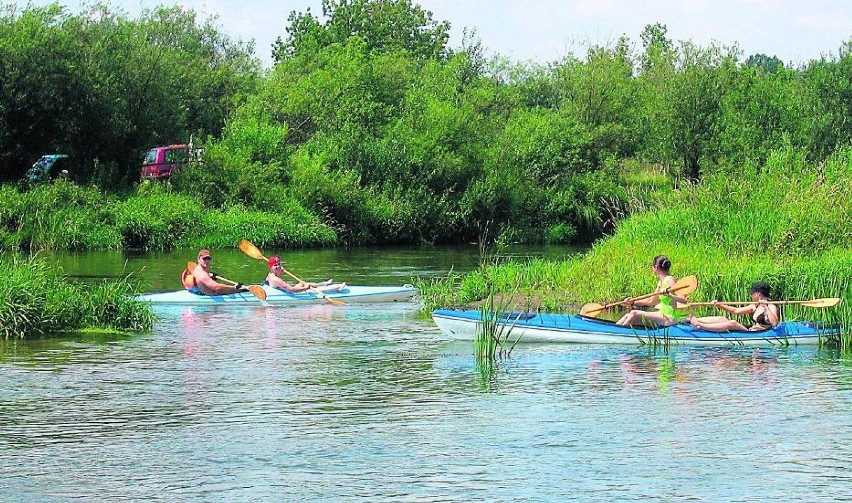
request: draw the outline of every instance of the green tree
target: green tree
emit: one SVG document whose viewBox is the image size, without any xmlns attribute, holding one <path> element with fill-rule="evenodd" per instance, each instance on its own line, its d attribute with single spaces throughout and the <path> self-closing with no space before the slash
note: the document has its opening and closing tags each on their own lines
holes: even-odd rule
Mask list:
<svg viewBox="0 0 852 503">
<path fill-rule="evenodd" d="M 315 17 L 308 8 L 305 12 L 292 11 L 288 19 L 287 38 L 283 40 L 279 36 L 273 46 L 273 58 L 278 62 L 305 51 L 311 53 L 335 43 L 343 43 L 352 36 L 362 38 L 371 51 L 386 52 L 405 51 L 417 58 L 432 58 L 445 56 L 450 24 L 445 21 L 434 21 L 431 12 L 423 9 L 409 0 L 322 0 L 322 14 L 325 22 Z"/>
<path fill-rule="evenodd" d="M 779 58 L 761 53 L 757 53 L 750 56 L 746 59 L 745 64 L 746 66 L 761 69 L 766 72 L 775 74 L 780 70 L 784 69 L 784 63 Z"/>
</svg>

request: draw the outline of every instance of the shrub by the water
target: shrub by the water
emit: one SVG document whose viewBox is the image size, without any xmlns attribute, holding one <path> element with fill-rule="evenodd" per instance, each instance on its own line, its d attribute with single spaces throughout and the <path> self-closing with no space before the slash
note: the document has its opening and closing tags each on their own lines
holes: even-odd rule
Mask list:
<svg viewBox="0 0 852 503">
<path fill-rule="evenodd" d="M 0 285 L 0 337 L 5 339 L 34 337 L 92 329 L 114 331 L 141 331 L 151 329 L 155 316 L 147 305 L 132 299 L 132 288 L 128 280 L 110 281 L 92 287 L 67 282 L 56 269 L 44 260 L 13 255 L 0 259 L 0 275 L 5 279 Z"/>
<path fill-rule="evenodd" d="M 338 242 L 335 231 L 285 193 L 267 211 L 246 209 L 238 204 L 224 210 L 205 208 L 199 200 L 189 195 L 176 192 L 164 184 L 143 183 L 124 197 L 103 195 L 97 188 L 79 186 L 67 180 L 58 180 L 23 192 L 11 185 L 0 186 L 0 248 L 12 250 L 35 250 L 39 249 L 68 250 L 126 249 L 163 250 L 201 246 L 233 246 L 242 239 L 251 239 L 266 246 L 289 247 L 313 247 L 334 245 Z"/>
<path fill-rule="evenodd" d="M 724 300 L 749 301 L 748 287 L 756 279 L 770 282 L 775 300 L 806 300 L 829 297 L 842 297 L 840 306 L 822 309 L 786 305 L 782 310 L 784 320 L 821 320 L 845 327 L 841 347 L 852 349 L 852 238 L 848 217 L 852 212 L 852 149 L 844 149 L 817 166 L 807 164 L 789 150 L 773 153 L 766 165 L 733 180 L 730 172 L 711 175 L 705 182 L 672 192 L 660 208 L 621 221 L 614 236 L 597 243 L 586 255 L 563 262 L 536 260 L 525 263 L 509 262 L 462 276 L 454 276 L 419 285 L 427 309 L 450 305 L 462 305 L 484 297 L 486 278 L 494 282 L 495 291 L 509 292 L 519 283 L 525 291 L 541 297 L 543 306 L 555 310 L 572 310 L 587 302 L 619 299 L 651 292 L 655 285 L 650 266 L 652 257 L 662 253 L 671 257 L 676 278 L 693 274 L 699 277 L 699 289 L 689 298 L 694 301 Z M 698 314 L 712 312 L 707 308 Z"/>
</svg>

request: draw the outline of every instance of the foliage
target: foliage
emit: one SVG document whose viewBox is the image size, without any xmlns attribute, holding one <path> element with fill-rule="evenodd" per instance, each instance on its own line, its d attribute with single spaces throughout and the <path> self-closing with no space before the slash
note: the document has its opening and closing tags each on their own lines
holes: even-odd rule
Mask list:
<svg viewBox="0 0 852 503">
<path fill-rule="evenodd" d="M 177 7 L 158 7 L 133 20 L 105 4 L 94 4 L 74 15 L 57 3 L 45 7 L 4 5 L 0 11 L 0 170 L 3 179 L 17 179 L 35 159 L 46 153 L 58 151 L 79 160 L 78 180 L 95 182 L 102 187 L 126 186 L 137 178 L 142 151 L 152 145 L 187 142 L 191 132 L 218 133 L 238 96 L 252 90 L 258 75 L 258 63 L 252 56 L 252 47 L 234 41 L 219 32 L 211 18 L 200 22 L 193 11 Z"/>
<path fill-rule="evenodd" d="M 56 269 L 43 260 L 12 255 L 0 258 L 0 273 L 5 279 L 0 288 L 0 335 L 3 339 L 34 337 L 50 334 L 79 331 L 85 329 L 100 329 L 124 331 L 139 331 L 148 330 L 153 326 L 154 316 L 150 308 L 131 298 L 133 288 L 127 278 L 89 287 L 66 281 Z"/>
<path fill-rule="evenodd" d="M 432 20 L 432 13 L 409 0 L 322 0 L 322 13 L 325 23 L 313 16 L 309 9 L 305 12 L 291 12 L 286 30 L 289 36 L 284 40 L 278 38 L 273 46 L 273 56 L 277 62 L 301 53 L 313 53 L 332 44 L 344 42 L 352 36 L 362 39 L 371 50 L 380 52 L 404 50 L 414 57 L 433 58 L 444 54 L 448 37 L 449 23 L 445 21 L 440 22 Z"/>
<path fill-rule="evenodd" d="M 54 183 L 41 185 L 24 192 L 9 185 L 0 186 L 0 248 L 18 250 L 57 249 L 68 250 L 123 249 L 164 250 L 187 247 L 232 246 L 245 237 L 270 246 L 289 247 L 328 246 L 337 243 L 336 233 L 284 192 L 274 199 L 267 211 L 249 210 L 236 204 L 225 210 L 206 210 L 198 200 L 159 184 L 143 183 L 122 199 L 116 196 L 106 197 L 98 189 L 78 186 L 66 180 L 58 180 Z"/>
<path fill-rule="evenodd" d="M 759 53 L 741 62 L 737 47 L 670 40 L 665 24 L 648 25 L 640 35 L 641 49 L 625 36 L 609 45 L 595 45 L 548 64 L 518 63 L 487 52 L 469 31 L 459 48 L 448 48 L 448 25 L 410 0 L 324 0 L 322 13 L 294 12 L 275 50 L 276 66 L 260 75 L 250 46 L 223 35 L 212 23 L 181 7 L 157 7 L 133 19 L 100 3 L 74 15 L 59 6 L 6 8 L 0 14 L 0 163 L 6 178 L 18 178 L 28 164 L 47 151 L 59 150 L 79 160 L 76 182 L 94 182 L 110 194 L 90 195 L 92 205 L 26 213 L 8 192 L 0 193 L 12 206 L 0 211 L 0 239 L 6 247 L 112 248 L 133 247 L 156 249 L 206 239 L 222 243 L 236 235 L 248 214 L 271 226 L 281 224 L 294 236 L 264 228 L 258 237 L 289 246 L 337 244 L 474 242 L 484 238 L 504 242 L 593 242 L 627 216 L 659 207 L 673 186 L 687 192 L 707 183 L 721 198 L 740 184 L 767 183 L 783 193 L 786 176 L 819 180 L 821 163 L 852 143 L 852 39 L 835 54 L 788 69 L 773 56 Z M 165 191 L 148 196 L 132 189 L 143 147 L 188 140 L 189 134 L 204 147 L 203 161 L 179 170 Z M 809 239 L 779 223 L 758 239 L 768 246 L 808 249 Z M 775 178 L 761 176 L 787 158 L 802 170 Z M 733 242 L 737 224 L 713 224 L 713 237 Z M 830 197 L 833 187 L 808 193 Z M 64 224 L 71 230 L 64 236 L 56 231 Z M 727 185 L 716 177 L 733 177 Z"/>
</svg>

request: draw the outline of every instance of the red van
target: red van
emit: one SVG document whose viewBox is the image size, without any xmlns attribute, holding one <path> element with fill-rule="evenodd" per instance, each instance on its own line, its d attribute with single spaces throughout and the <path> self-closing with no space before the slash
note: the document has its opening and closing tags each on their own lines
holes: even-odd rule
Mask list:
<svg viewBox="0 0 852 503">
<path fill-rule="evenodd" d="M 155 147 L 148 151 L 142 163 L 141 174 L 141 179 L 168 179 L 172 174 L 174 170 L 178 169 L 189 161 L 190 153 L 189 145 L 184 144 Z"/>
</svg>

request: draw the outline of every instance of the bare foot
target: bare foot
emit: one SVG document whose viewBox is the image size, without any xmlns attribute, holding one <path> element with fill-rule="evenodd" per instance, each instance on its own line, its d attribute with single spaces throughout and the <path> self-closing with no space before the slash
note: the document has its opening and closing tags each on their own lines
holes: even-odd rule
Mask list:
<svg viewBox="0 0 852 503">
<path fill-rule="evenodd" d="M 341 292 L 346 289 L 347 286 L 345 282 L 344 282 L 340 284 L 337 289 L 338 292 Z"/>
</svg>

